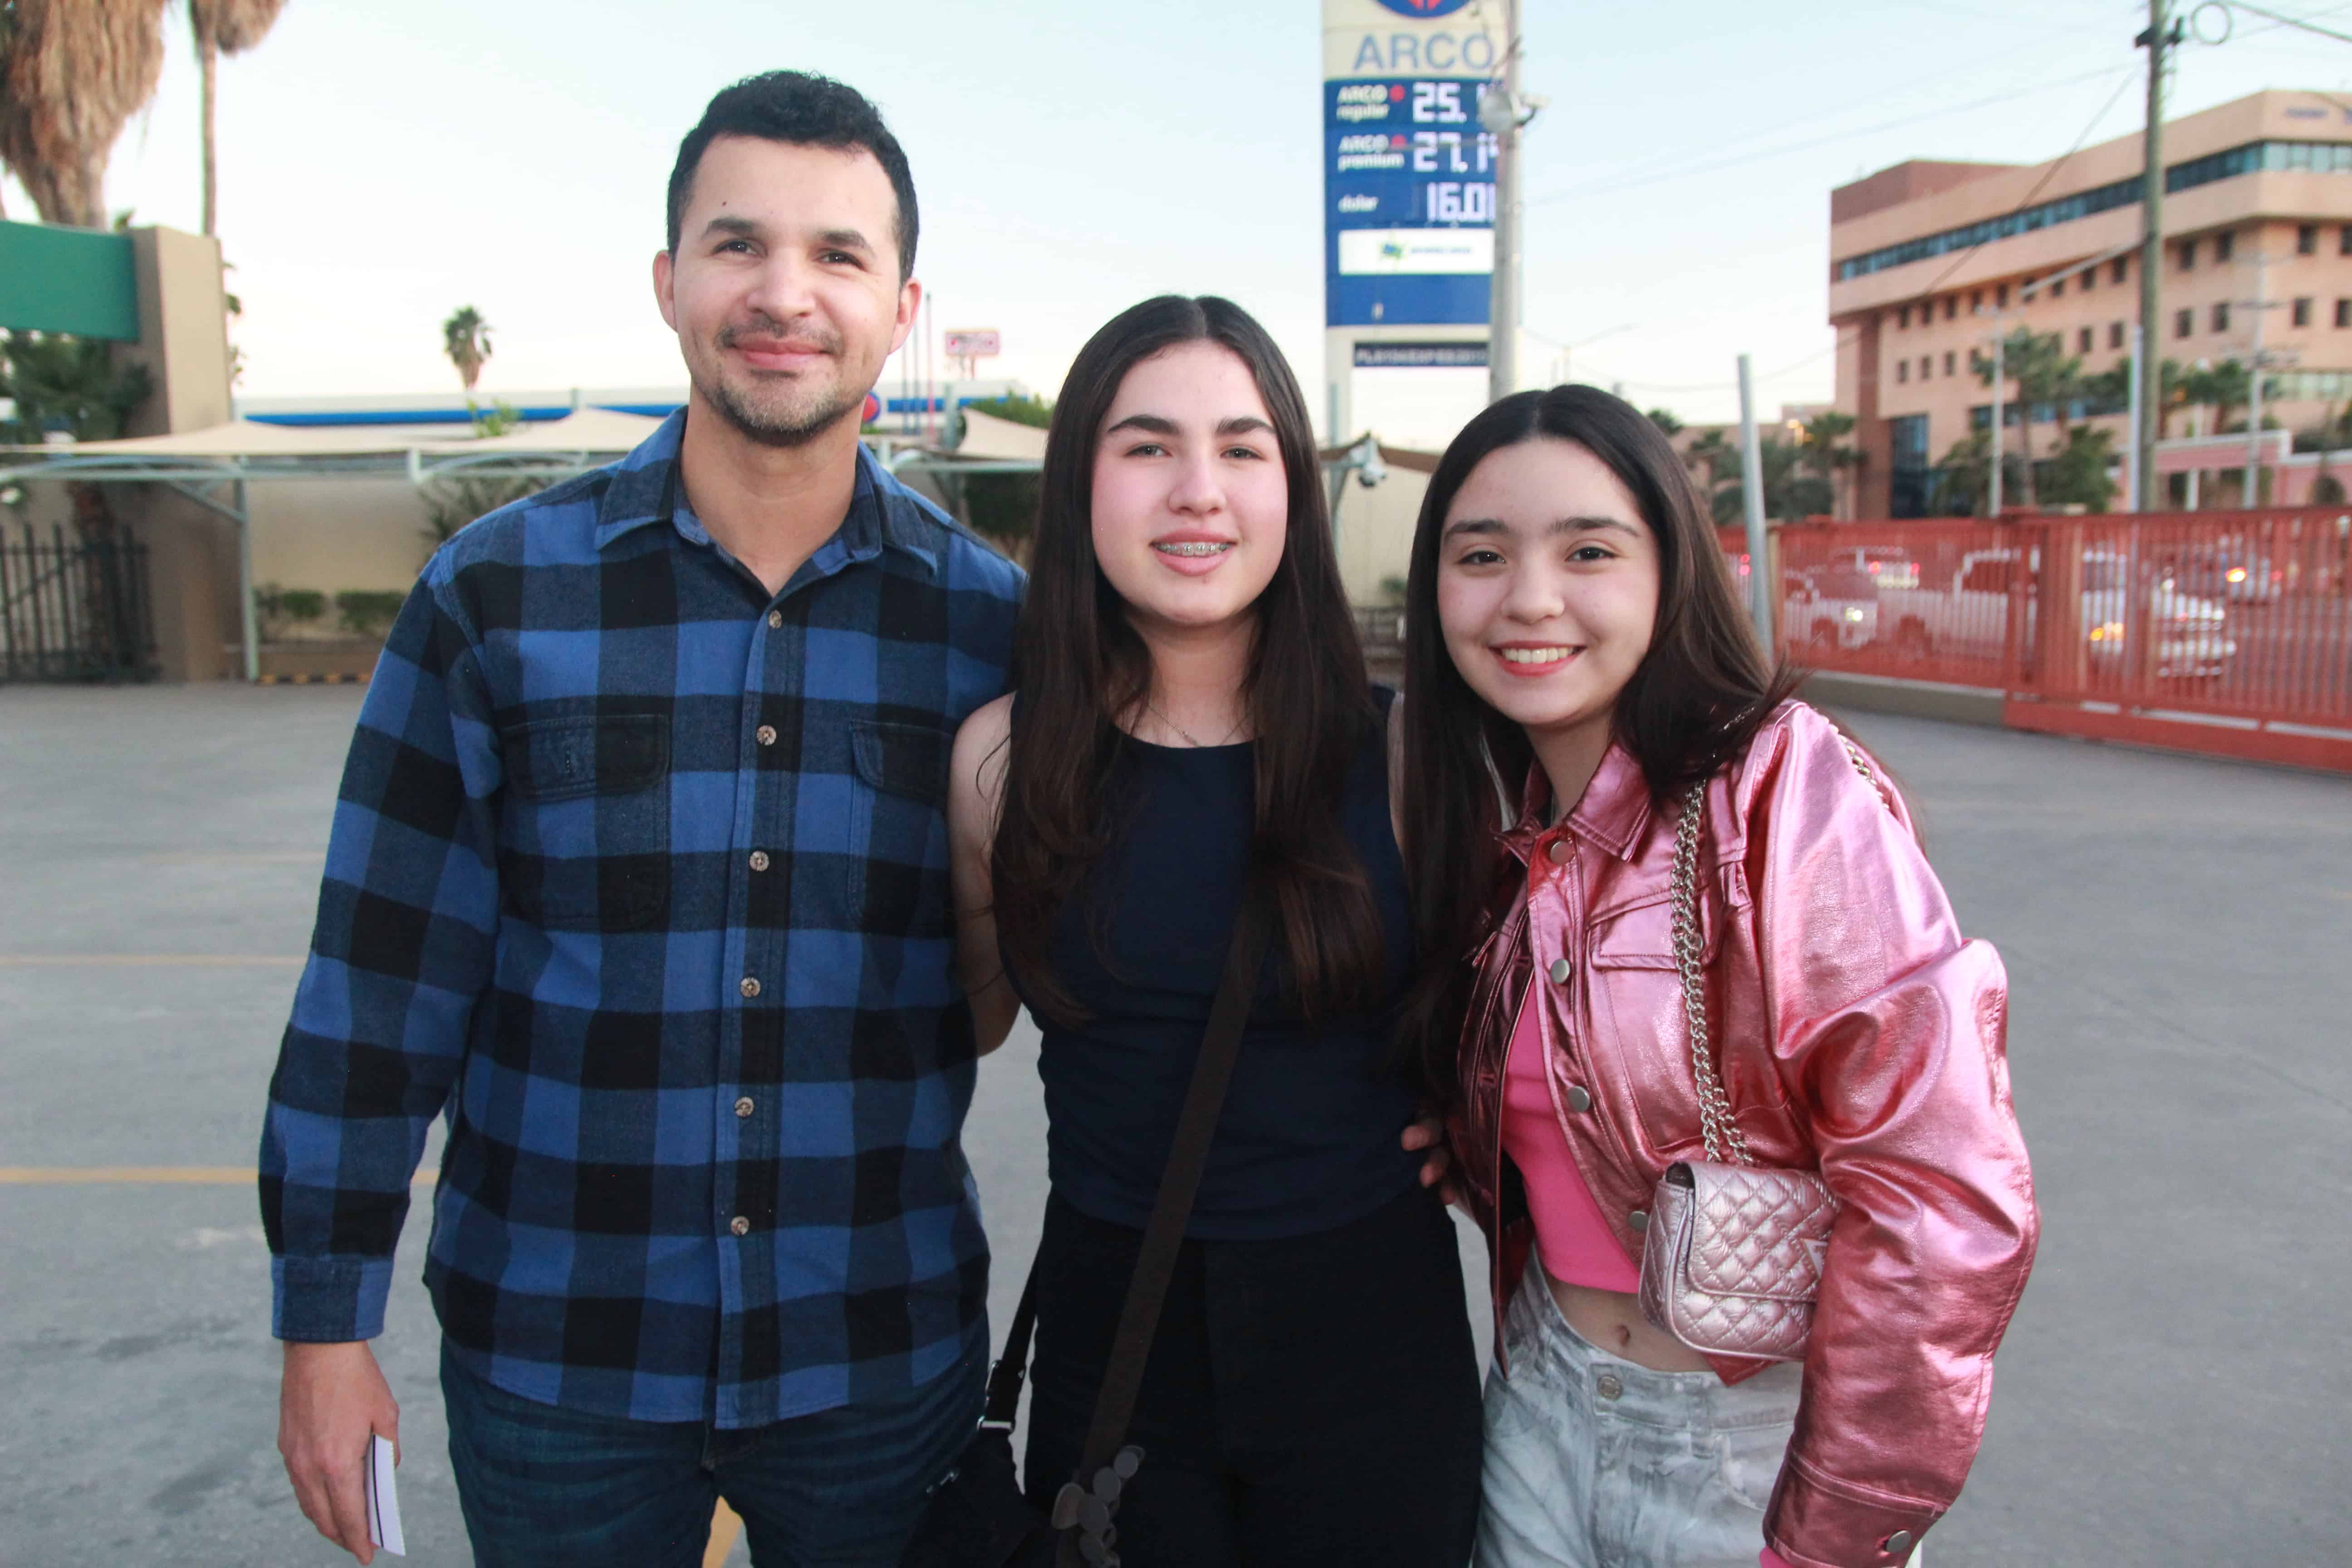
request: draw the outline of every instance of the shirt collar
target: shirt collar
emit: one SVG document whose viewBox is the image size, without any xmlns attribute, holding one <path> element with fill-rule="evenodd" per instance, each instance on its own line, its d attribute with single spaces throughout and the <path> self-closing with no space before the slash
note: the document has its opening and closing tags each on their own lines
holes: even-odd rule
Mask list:
<svg viewBox="0 0 2352 1568">
<path fill-rule="evenodd" d="M 594 542 L 599 550 L 641 527 L 666 520 L 682 538 L 698 545 L 709 545 L 711 538 L 679 492 L 679 457 L 687 412 L 683 405 L 615 467 L 599 507 Z M 817 553 L 837 552 L 840 563 L 870 560 L 887 546 L 912 555 L 936 574 L 940 558 L 919 501 L 859 443 L 851 501 L 838 531 Z"/>
<path fill-rule="evenodd" d="M 1501 836 L 1504 847 L 1523 862 L 1534 866 L 1539 852 L 1561 837 L 1571 837 L 1592 843 L 1622 860 L 1629 860 L 1649 821 L 1653 807 L 1647 781 L 1637 761 L 1620 744 L 1613 741 L 1575 808 L 1555 826 L 1545 826 L 1552 794 L 1549 781 L 1539 762 L 1531 763 L 1521 791 L 1519 819 Z"/>
</svg>

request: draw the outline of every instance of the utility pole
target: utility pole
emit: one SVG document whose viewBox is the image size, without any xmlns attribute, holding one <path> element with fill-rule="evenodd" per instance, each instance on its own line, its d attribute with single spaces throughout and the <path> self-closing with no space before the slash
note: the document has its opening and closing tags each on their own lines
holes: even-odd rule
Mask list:
<svg viewBox="0 0 2352 1568">
<path fill-rule="evenodd" d="M 2002 496 L 2004 427 L 2005 335 L 1997 331 L 1994 341 L 1992 391 L 1990 414 L 1991 434 L 1988 518 L 1998 521 L 2001 512 Z"/>
<path fill-rule="evenodd" d="M 2133 513 L 2141 510 L 2146 480 L 2142 466 L 2142 447 L 2137 437 L 2143 413 L 2143 385 L 2139 372 L 2146 354 L 2145 329 L 2135 323 L 2131 329 L 2131 355 L 2128 385 L 2128 424 L 2134 437 L 2126 455 L 2126 510 Z"/>
<path fill-rule="evenodd" d="M 1494 252 L 1490 288 L 1489 402 L 1497 401 L 1517 390 L 1517 341 L 1521 315 L 1522 131 L 1542 104 L 1540 100 L 1522 98 L 1519 89 L 1523 42 L 1519 27 L 1519 0 L 1504 0 L 1506 37 L 1500 81 L 1491 82 L 1482 96 L 1477 116 L 1481 128 L 1496 138 L 1495 211 L 1493 216 Z"/>
<path fill-rule="evenodd" d="M 1772 574 L 1769 569 L 1769 542 L 1767 530 L 1759 435 L 1755 414 L 1749 355 L 1743 353 L 1737 359 L 1742 444 L 1742 492 L 1746 538 L 1749 564 L 1749 608 L 1759 639 L 1769 658 L 1774 647 Z"/>
<path fill-rule="evenodd" d="M 2165 178 L 2162 156 L 2163 84 L 2167 51 L 2181 45 L 2184 24 L 2168 16 L 2168 0 L 2149 0 L 2149 26 L 2136 41 L 2148 52 L 2143 147 L 2143 183 L 2144 233 L 2141 248 L 2140 324 L 2146 351 L 2136 366 L 2140 384 L 2139 417 L 2133 433 L 2136 470 L 2144 478 L 2152 476 L 2161 389 L 2159 357 L 2153 347 L 2159 340 L 2162 215 Z M 2140 510 L 2148 510 L 2147 485 L 2137 499 Z"/>
<path fill-rule="evenodd" d="M 2263 328 L 2266 312 L 2281 303 L 2268 299 L 2266 289 L 2267 254 L 2258 250 L 2251 258 L 2256 280 L 2252 298 L 2240 303 L 2252 313 L 2252 343 L 2249 370 L 2249 443 L 2243 505 L 2250 509 L 2263 505 L 2260 483 L 2263 473 L 2262 413 L 2263 376 L 2266 362 Z"/>
</svg>

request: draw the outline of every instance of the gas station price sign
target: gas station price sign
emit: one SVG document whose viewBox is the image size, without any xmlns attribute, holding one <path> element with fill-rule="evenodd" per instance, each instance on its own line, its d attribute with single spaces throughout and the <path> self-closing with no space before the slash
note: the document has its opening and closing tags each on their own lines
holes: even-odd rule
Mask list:
<svg viewBox="0 0 2352 1568">
<path fill-rule="evenodd" d="M 1332 327 L 1388 324 L 1483 324 L 1486 321 L 1496 184 L 1496 138 L 1478 127 L 1477 110 L 1485 78 L 1420 78 L 1335 79 L 1326 81 L 1327 324 Z"/>
</svg>

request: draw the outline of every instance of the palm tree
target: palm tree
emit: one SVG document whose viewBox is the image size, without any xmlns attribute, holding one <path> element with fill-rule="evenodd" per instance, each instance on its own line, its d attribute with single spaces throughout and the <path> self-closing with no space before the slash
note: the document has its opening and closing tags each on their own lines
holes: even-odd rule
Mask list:
<svg viewBox="0 0 2352 1568">
<path fill-rule="evenodd" d="M 124 125 L 151 98 L 160 79 L 165 50 L 162 24 L 167 0 L 16 0 L 0 11 L 11 23 L 0 40 L 0 163 L 19 181 L 44 222 L 100 229 L 107 226 L 102 184 L 110 150 Z"/>
<path fill-rule="evenodd" d="M 1840 444 L 1855 428 L 1856 417 L 1832 409 L 1823 410 L 1801 426 L 1798 440 L 1801 464 L 1814 475 L 1827 489 L 1831 504 L 1827 509 L 1833 516 L 1842 514 L 1845 487 L 1840 479 L 1860 465 L 1861 454 L 1854 447 Z"/>
<path fill-rule="evenodd" d="M 469 410 L 474 408 L 474 392 L 483 365 L 493 353 L 489 334 L 493 328 L 473 306 L 468 305 L 457 310 L 443 324 L 445 352 L 462 378 Z"/>
<path fill-rule="evenodd" d="M 2032 412 L 2037 405 L 2051 405 L 2056 411 L 2063 437 L 2071 426 L 2067 405 L 2081 389 L 2081 359 L 2064 353 L 2063 338 L 2057 333 L 2038 333 L 2020 326 L 2002 342 L 2003 374 L 2017 384 L 2016 402 L 2024 406 L 2020 420 L 2023 501 L 2029 509 L 2038 508 L 2032 442 Z M 1991 385 L 1995 365 L 1994 358 L 1971 349 L 1971 366 L 1983 384 Z"/>
<path fill-rule="evenodd" d="M 202 232 L 208 237 L 216 233 L 215 85 L 217 56 L 239 54 L 257 44 L 273 25 L 287 0 L 188 0 L 189 19 L 201 68 Z"/>
</svg>

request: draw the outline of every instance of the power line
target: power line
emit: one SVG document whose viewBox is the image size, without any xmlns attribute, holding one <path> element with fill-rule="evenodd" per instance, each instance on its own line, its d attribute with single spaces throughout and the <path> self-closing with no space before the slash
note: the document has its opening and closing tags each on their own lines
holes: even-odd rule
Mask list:
<svg viewBox="0 0 2352 1568">
<path fill-rule="evenodd" d="M 1759 162 L 1858 137 L 1875 134 L 2006 102 L 2042 92 L 2104 78 L 2118 70 L 2134 71 L 2135 67 L 2111 67 L 1900 119 L 1693 165 L 1645 174 L 1617 174 L 1588 184 L 1567 187 L 1528 199 L 1529 206 L 1576 196 L 1606 194 Z"/>
</svg>

